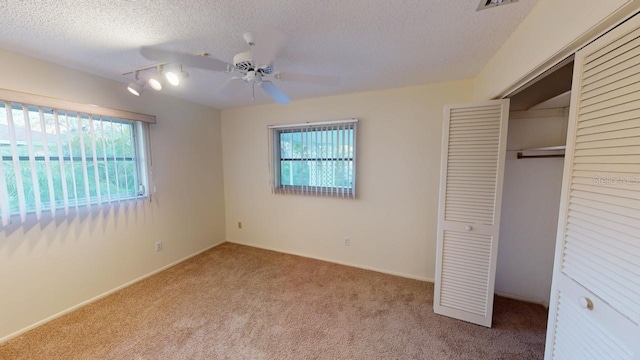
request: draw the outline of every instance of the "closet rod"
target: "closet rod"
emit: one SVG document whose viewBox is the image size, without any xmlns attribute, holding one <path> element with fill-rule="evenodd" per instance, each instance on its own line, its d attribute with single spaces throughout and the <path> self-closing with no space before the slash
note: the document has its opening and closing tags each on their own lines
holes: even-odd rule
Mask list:
<svg viewBox="0 0 640 360">
<path fill-rule="evenodd" d="M 517 159 L 532 158 L 564 158 L 565 156 L 564 154 L 560 154 L 542 155 L 523 155 L 523 153 L 522 152 L 518 152 L 517 155 Z"/>
</svg>

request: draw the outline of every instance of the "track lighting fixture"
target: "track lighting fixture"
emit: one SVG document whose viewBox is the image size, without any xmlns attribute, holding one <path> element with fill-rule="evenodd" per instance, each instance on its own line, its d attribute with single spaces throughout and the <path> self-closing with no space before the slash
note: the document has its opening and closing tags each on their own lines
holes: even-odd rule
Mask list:
<svg viewBox="0 0 640 360">
<path fill-rule="evenodd" d="M 154 78 L 150 78 L 148 81 L 148 83 L 154 90 L 158 91 L 162 90 L 162 85 L 160 81 L 158 79 Z"/>
<path fill-rule="evenodd" d="M 131 93 L 136 96 L 140 96 L 146 83 L 147 82 L 145 78 L 139 76 L 139 71 L 134 72 L 136 80 L 135 82 L 130 82 L 128 85 L 127 90 Z"/>
<path fill-rule="evenodd" d="M 189 77 L 189 74 L 183 70 L 181 64 L 175 64 L 162 63 L 139 69 L 123 74 L 125 76 L 134 75 L 135 81 L 128 83 L 127 90 L 136 96 L 140 96 L 144 88 L 147 84 L 156 91 L 163 90 L 164 84 L 168 83 L 174 86 L 178 86 L 181 81 Z"/>
<path fill-rule="evenodd" d="M 146 74 L 148 81 L 149 86 L 155 90 L 158 91 L 162 90 L 162 83 L 161 79 L 162 71 L 162 65 L 161 65 L 156 68 L 148 71 L 148 74 Z"/>
<path fill-rule="evenodd" d="M 182 70 L 182 65 L 168 65 L 164 71 L 165 77 L 169 83 L 174 86 L 178 86 L 182 80 L 188 78 L 190 75 Z"/>
</svg>

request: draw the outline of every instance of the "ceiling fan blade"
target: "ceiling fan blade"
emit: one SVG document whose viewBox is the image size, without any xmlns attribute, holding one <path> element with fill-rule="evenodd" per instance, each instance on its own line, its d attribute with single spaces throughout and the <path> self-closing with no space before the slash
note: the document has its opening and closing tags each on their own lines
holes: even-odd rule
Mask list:
<svg viewBox="0 0 640 360">
<path fill-rule="evenodd" d="M 270 66 L 281 51 L 285 44 L 287 37 L 285 33 L 278 29 L 270 26 L 264 26 L 257 35 L 255 45 L 253 45 L 253 51 L 252 55 L 254 63 L 257 67 L 266 66 Z"/>
<path fill-rule="evenodd" d="M 162 49 L 155 47 L 141 47 L 140 51 L 141 55 L 147 59 L 152 61 L 176 63 L 189 67 L 215 71 L 227 71 L 228 67 L 227 63 L 217 59 L 210 57 L 177 52 Z"/>
<path fill-rule="evenodd" d="M 335 76 L 314 75 L 308 74 L 295 73 L 287 72 L 276 73 L 276 78 L 283 81 L 287 81 L 305 83 L 320 85 L 329 86 L 337 86 L 340 82 L 340 78 Z"/>
<path fill-rule="evenodd" d="M 246 85 L 243 79 L 239 77 L 232 77 L 226 81 L 224 85 L 216 92 L 226 98 L 230 97 L 236 93 Z"/>
<path fill-rule="evenodd" d="M 288 104 L 291 100 L 286 94 L 279 89 L 276 85 L 269 81 L 264 81 L 258 84 L 267 94 L 273 98 L 273 100 L 280 104 Z"/>
</svg>

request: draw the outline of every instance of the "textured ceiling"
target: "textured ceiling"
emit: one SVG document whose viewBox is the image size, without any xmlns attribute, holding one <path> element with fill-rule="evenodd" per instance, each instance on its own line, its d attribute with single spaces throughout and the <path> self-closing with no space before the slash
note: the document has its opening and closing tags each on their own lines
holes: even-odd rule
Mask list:
<svg viewBox="0 0 640 360">
<path fill-rule="evenodd" d="M 279 28 L 289 35 L 286 46 L 274 64 L 275 70 L 340 76 L 340 86 L 331 87 L 275 81 L 293 100 L 329 95 L 399 87 L 474 77 L 536 3 L 536 0 L 521 0 L 513 4 L 476 12 L 479 0 L 283 0 L 277 1 L 255 0 L 214 1 L 126 0 L 97 1 L 85 0 L 4 0 L 0 14 L 0 47 L 68 66 L 126 83 L 131 79 L 120 74 L 151 64 L 139 54 L 139 46 L 151 45 L 189 53 L 205 52 L 228 63 L 236 53 L 248 50 L 241 36 L 245 31 L 256 30 L 266 24 Z M 272 102 L 256 88 L 256 100 L 252 103 L 250 87 L 245 88 L 230 99 L 224 99 L 216 92 L 230 75 L 195 69 L 186 69 L 192 75 L 182 86 L 164 91 L 171 95 L 218 108 L 234 107 Z M 142 96 L 153 96 L 152 89 L 146 89 Z"/>
</svg>

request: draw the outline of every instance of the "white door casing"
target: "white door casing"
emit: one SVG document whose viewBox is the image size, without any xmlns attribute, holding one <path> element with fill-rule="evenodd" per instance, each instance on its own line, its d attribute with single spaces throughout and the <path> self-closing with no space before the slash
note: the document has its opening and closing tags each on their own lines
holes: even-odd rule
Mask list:
<svg viewBox="0 0 640 360">
<path fill-rule="evenodd" d="M 563 183 L 558 226 L 545 355 L 545 359 L 640 359 L 640 19 L 637 15 L 576 53 Z"/>
<path fill-rule="evenodd" d="M 445 106 L 444 114 L 443 137 L 437 239 L 436 272 L 434 299 L 434 312 L 491 328 L 495 274 L 499 232 L 509 107 L 509 99 L 477 103 Z"/>
</svg>

